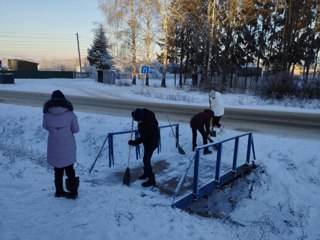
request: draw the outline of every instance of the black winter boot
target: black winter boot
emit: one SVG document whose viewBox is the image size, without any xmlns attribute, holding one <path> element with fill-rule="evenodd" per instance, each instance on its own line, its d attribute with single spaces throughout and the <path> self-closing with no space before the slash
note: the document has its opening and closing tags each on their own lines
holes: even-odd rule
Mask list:
<svg viewBox="0 0 320 240">
<path fill-rule="evenodd" d="M 57 197 L 65 197 L 67 194 L 68 193 L 64 191 L 63 186 L 63 181 L 61 180 L 55 180 L 54 183 L 55 181 L 55 185 L 56 191 L 54 196 Z"/>
<path fill-rule="evenodd" d="M 141 180 L 147 179 L 148 177 L 146 174 L 145 168 L 143 168 L 143 175 L 139 176 L 138 179 Z"/>
<path fill-rule="evenodd" d="M 155 178 L 154 175 L 155 174 L 151 175 L 151 177 L 149 177 L 148 181 L 142 183 L 141 186 L 144 187 L 155 186 L 156 184 Z"/>
<path fill-rule="evenodd" d="M 208 149 L 208 148 L 204 148 L 204 155 L 211 154 L 213 152 Z"/>
<path fill-rule="evenodd" d="M 76 199 L 78 196 L 79 179 L 79 178 L 80 177 L 74 177 L 76 178 L 66 179 L 66 181 L 67 189 L 71 192 L 67 193 L 65 197 L 71 199 Z"/>
<path fill-rule="evenodd" d="M 140 180 L 143 180 L 148 178 L 146 174 L 144 174 L 140 176 L 139 177 L 138 179 Z"/>
</svg>

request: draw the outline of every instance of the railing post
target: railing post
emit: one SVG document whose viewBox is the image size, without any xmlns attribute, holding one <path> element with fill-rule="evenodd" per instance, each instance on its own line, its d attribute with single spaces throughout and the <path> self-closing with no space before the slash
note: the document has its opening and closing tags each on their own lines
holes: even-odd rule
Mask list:
<svg viewBox="0 0 320 240">
<path fill-rule="evenodd" d="M 252 145 L 253 157 L 254 160 L 256 160 L 255 150 L 254 145 L 253 136 L 251 141 Z"/>
<path fill-rule="evenodd" d="M 110 134 L 109 132 L 108 136 L 108 140 L 109 156 L 109 167 L 111 167 L 112 162 L 114 165 L 114 158 L 113 143 L 113 134 Z"/>
<path fill-rule="evenodd" d="M 159 133 L 158 146 L 157 148 L 158 154 L 161 150 L 161 132 L 160 127 L 158 129 Z"/>
<path fill-rule="evenodd" d="M 217 156 L 216 167 L 215 182 L 219 184 L 220 180 L 220 169 L 221 163 L 222 147 L 222 143 L 218 143 L 218 149 Z"/>
<path fill-rule="evenodd" d="M 249 133 L 248 136 L 248 140 L 247 151 L 246 164 L 249 164 L 250 162 L 250 157 L 252 145 L 252 133 Z"/>
<path fill-rule="evenodd" d="M 140 155 L 140 146 L 138 145 L 137 144 L 135 149 L 136 151 L 136 160 L 139 159 Z M 135 139 L 134 137 L 135 141 L 137 139 L 139 134 L 137 133 L 139 132 L 135 131 Z"/>
<path fill-rule="evenodd" d="M 239 141 L 239 137 L 236 137 L 235 139 L 234 152 L 233 161 L 232 170 L 235 174 L 236 173 L 237 163 L 238 151 Z"/>
<path fill-rule="evenodd" d="M 200 153 L 199 149 L 196 148 L 195 151 L 196 151 L 195 155 L 194 170 L 193 188 L 193 194 L 195 199 L 197 199 L 198 193 L 198 185 L 199 169 L 199 157 Z"/>
<path fill-rule="evenodd" d="M 179 145 L 179 124 L 176 124 L 176 149 Z"/>
</svg>

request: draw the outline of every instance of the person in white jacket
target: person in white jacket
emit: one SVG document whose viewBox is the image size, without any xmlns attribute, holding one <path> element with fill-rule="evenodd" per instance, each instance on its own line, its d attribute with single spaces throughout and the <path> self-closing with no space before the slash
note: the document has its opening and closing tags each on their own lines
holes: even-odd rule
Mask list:
<svg viewBox="0 0 320 240">
<path fill-rule="evenodd" d="M 214 112 L 214 116 L 212 119 L 212 129 L 215 127 L 219 128 L 221 132 L 221 127 L 220 120 L 221 118 L 224 114 L 224 105 L 223 98 L 220 92 L 219 92 L 212 90 L 211 90 L 209 94 L 209 99 L 210 109 Z"/>
</svg>

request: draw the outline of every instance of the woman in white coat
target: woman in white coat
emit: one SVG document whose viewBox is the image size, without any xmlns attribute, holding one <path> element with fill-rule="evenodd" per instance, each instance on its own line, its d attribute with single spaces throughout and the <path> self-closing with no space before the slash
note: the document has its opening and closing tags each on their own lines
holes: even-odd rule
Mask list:
<svg viewBox="0 0 320 240">
<path fill-rule="evenodd" d="M 222 95 L 218 92 L 213 90 L 211 90 L 209 94 L 209 99 L 210 109 L 214 112 L 214 116 L 212 119 L 212 128 L 215 127 L 221 128 L 220 120 L 221 118 L 224 114 L 224 104 Z"/>
</svg>

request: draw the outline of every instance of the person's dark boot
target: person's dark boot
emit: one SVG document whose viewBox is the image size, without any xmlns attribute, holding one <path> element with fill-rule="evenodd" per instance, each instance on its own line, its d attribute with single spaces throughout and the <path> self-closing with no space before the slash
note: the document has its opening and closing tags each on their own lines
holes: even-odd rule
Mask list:
<svg viewBox="0 0 320 240">
<path fill-rule="evenodd" d="M 78 196 L 79 179 L 79 177 L 75 177 L 77 178 L 66 179 L 66 182 L 67 188 L 70 192 L 66 194 L 66 196 L 65 197 L 69 199 L 76 199 Z"/>
<path fill-rule="evenodd" d="M 141 185 L 142 187 L 146 187 L 155 186 L 156 184 L 155 178 L 154 175 L 154 174 L 150 176 L 152 177 L 149 177 L 148 181 L 142 183 Z"/>
<path fill-rule="evenodd" d="M 204 155 L 211 154 L 213 152 L 208 149 L 208 148 L 204 148 Z"/>
<path fill-rule="evenodd" d="M 65 197 L 67 194 L 68 193 L 64 191 L 63 186 L 63 180 L 56 180 L 54 181 L 56 190 L 54 197 Z"/>
<path fill-rule="evenodd" d="M 144 174 L 138 177 L 139 180 L 143 180 L 148 178 L 146 174 Z"/>
<path fill-rule="evenodd" d="M 147 179 L 148 177 L 145 172 L 146 172 L 144 168 L 144 172 L 143 175 L 139 176 L 138 179 L 141 180 Z"/>
<path fill-rule="evenodd" d="M 195 151 L 195 149 L 197 146 L 198 145 L 193 145 L 192 150 L 193 151 Z"/>
</svg>

